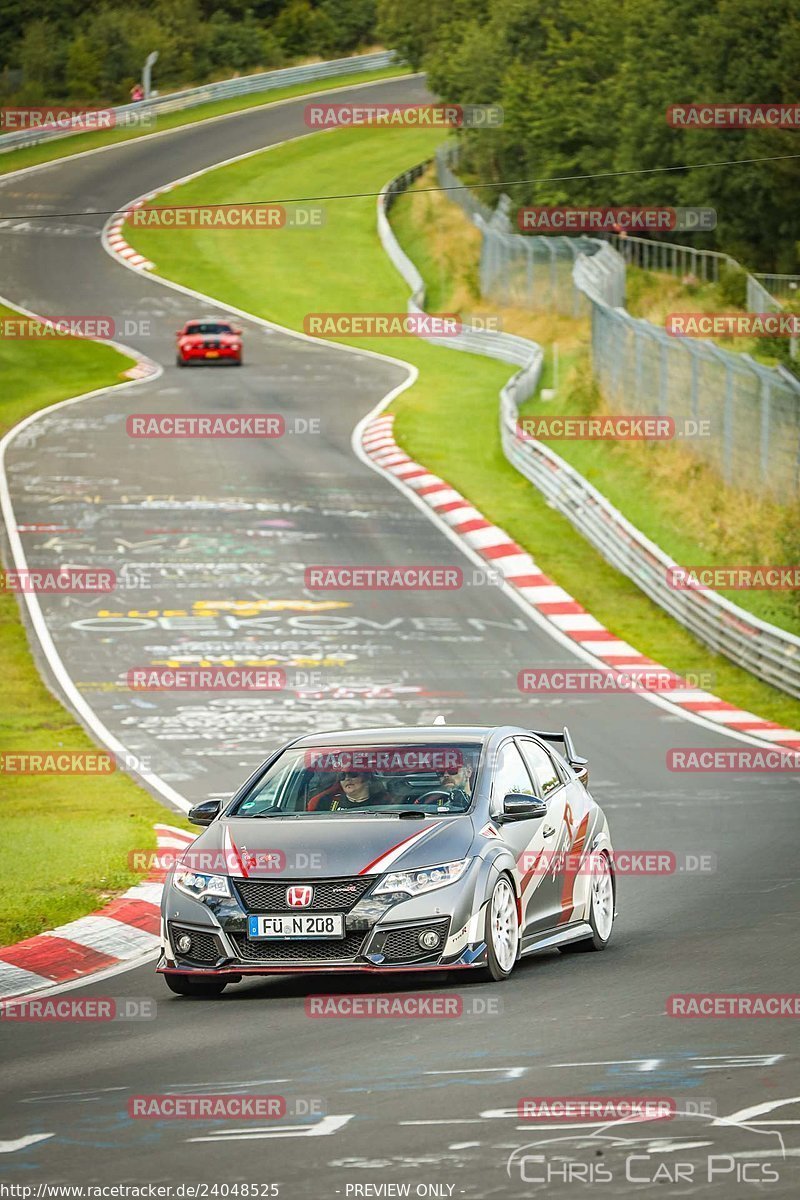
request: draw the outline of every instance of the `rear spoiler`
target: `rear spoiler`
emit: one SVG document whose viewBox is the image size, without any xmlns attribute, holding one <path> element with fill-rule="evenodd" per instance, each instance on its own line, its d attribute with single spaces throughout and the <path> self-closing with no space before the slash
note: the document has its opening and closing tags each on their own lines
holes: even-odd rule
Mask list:
<svg viewBox="0 0 800 1200">
<path fill-rule="evenodd" d="M 564 726 L 562 733 L 537 730 L 530 731 L 537 737 L 546 741 L 563 744 L 564 750 L 564 756 L 576 772 L 578 776 L 584 784 L 588 784 L 588 760 L 584 757 L 577 754 L 568 727 Z"/>
</svg>

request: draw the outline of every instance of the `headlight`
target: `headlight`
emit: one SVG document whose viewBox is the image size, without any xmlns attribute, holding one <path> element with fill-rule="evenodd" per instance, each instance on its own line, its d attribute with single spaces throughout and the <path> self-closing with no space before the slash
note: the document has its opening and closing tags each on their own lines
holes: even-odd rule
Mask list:
<svg viewBox="0 0 800 1200">
<path fill-rule="evenodd" d="M 185 869 L 176 869 L 173 878 L 174 885 L 184 893 L 198 899 L 205 896 L 230 897 L 231 895 L 227 876 L 199 873 Z"/>
<path fill-rule="evenodd" d="M 457 881 L 465 872 L 471 860 L 469 857 L 461 860 L 441 864 L 418 870 L 387 873 L 375 889 L 373 894 L 404 893 L 411 897 L 437 889 Z"/>
</svg>

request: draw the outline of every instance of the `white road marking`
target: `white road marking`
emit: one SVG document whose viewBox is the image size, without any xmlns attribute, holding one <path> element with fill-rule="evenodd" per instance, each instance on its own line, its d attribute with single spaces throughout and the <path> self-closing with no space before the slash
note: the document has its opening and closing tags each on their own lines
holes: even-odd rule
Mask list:
<svg viewBox="0 0 800 1200">
<path fill-rule="evenodd" d="M 724 1119 L 726 1122 L 737 1123 L 746 1123 L 752 1125 L 795 1125 L 800 1124 L 800 1120 L 766 1121 L 755 1121 L 750 1118 L 757 1116 L 764 1115 L 777 1109 L 790 1104 L 800 1103 L 800 1096 L 767 1101 L 741 1110 Z"/>
<path fill-rule="evenodd" d="M 591 1067 L 603 1065 L 634 1065 L 638 1064 L 637 1069 L 644 1072 L 657 1070 L 660 1065 L 666 1060 L 657 1058 L 655 1059 L 619 1060 L 606 1060 L 595 1062 L 570 1062 L 550 1064 L 554 1068 L 581 1067 Z"/>
<path fill-rule="evenodd" d="M 505 1074 L 507 1078 L 511 1079 L 518 1078 L 525 1073 L 528 1069 L 527 1067 L 477 1067 L 471 1068 L 445 1070 L 428 1070 L 423 1073 L 427 1075 L 444 1075 L 467 1074 L 498 1072 Z"/>
<path fill-rule="evenodd" d="M 215 1134 L 186 1139 L 190 1143 L 267 1139 L 271 1138 L 313 1136 L 325 1136 L 335 1133 L 351 1120 L 355 1114 L 345 1114 L 343 1115 L 328 1115 L 315 1124 L 247 1129 L 222 1130 Z"/>
<path fill-rule="evenodd" d="M 43 1133 L 41 1134 L 27 1135 L 17 1139 L 12 1140 L 0 1141 L 0 1153 L 11 1153 L 55 1136 L 54 1133 Z"/>
</svg>

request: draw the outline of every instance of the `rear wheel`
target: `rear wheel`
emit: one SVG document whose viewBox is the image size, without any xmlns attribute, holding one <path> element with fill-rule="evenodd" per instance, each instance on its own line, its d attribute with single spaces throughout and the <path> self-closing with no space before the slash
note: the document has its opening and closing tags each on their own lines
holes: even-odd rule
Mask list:
<svg viewBox="0 0 800 1200">
<path fill-rule="evenodd" d="M 592 936 L 558 947 L 562 953 L 586 952 L 603 950 L 610 939 L 613 927 L 615 900 L 613 879 L 608 855 L 604 852 L 594 855 L 590 885 L 589 922 L 592 929 Z"/>
<path fill-rule="evenodd" d="M 484 972 L 486 978 L 496 982 L 503 981 L 509 977 L 517 960 L 520 942 L 519 923 L 516 895 L 508 876 L 502 875 L 497 881 L 486 909 L 485 936 L 487 947 L 487 965 Z"/>
<path fill-rule="evenodd" d="M 168 987 L 173 993 L 184 996 L 203 998 L 212 998 L 220 995 L 223 991 L 230 979 L 217 976 L 201 976 L 174 974 L 165 974 L 164 978 Z"/>
</svg>

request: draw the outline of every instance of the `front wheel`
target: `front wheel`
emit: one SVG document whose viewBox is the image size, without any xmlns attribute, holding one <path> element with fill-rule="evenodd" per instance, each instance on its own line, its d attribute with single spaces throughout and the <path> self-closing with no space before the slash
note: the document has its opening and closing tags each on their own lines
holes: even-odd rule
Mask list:
<svg viewBox="0 0 800 1200">
<path fill-rule="evenodd" d="M 212 998 L 220 995 L 230 980 L 224 977 L 212 976 L 200 976 L 177 974 L 165 974 L 164 978 L 168 987 L 173 993 L 184 996 L 203 998 Z"/>
<path fill-rule="evenodd" d="M 517 960 L 520 942 L 519 921 L 516 896 L 508 876 L 502 875 L 497 881 L 486 909 L 485 938 L 487 946 L 487 964 L 484 974 L 487 979 L 496 982 L 503 981 L 509 977 Z"/>
<path fill-rule="evenodd" d="M 606 853 L 602 852 L 594 856 L 590 884 L 589 923 L 592 929 L 592 936 L 559 947 L 561 953 L 600 951 L 604 949 L 610 939 L 613 927 L 615 902 L 614 885 L 609 859 Z"/>
<path fill-rule="evenodd" d="M 181 355 L 176 355 L 176 366 L 180 368 L 184 368 L 186 366 L 186 362 Z"/>
</svg>

